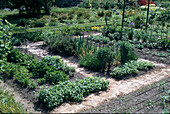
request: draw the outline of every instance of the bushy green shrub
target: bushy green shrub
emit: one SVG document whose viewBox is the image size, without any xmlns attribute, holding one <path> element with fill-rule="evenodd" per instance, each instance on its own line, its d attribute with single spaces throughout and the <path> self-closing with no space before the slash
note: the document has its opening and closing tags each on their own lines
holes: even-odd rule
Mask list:
<svg viewBox="0 0 170 114">
<path fill-rule="evenodd" d="M 7 63 L 6 67 L 5 65 L 5 69 L 4 73 L 8 76 L 12 77 L 13 78 L 20 84 L 24 87 L 29 86 L 31 83 L 30 77 L 33 75 L 29 73 L 28 68 L 27 70 L 24 66 L 16 65 L 12 63 Z"/>
<path fill-rule="evenodd" d="M 109 10 L 105 12 L 105 16 L 108 17 L 112 17 L 112 11 L 109 11 Z"/>
<path fill-rule="evenodd" d="M 138 74 L 139 71 L 146 70 L 153 68 L 154 66 L 151 62 L 147 63 L 147 62 L 140 61 L 140 62 L 135 61 L 131 61 L 127 63 L 125 63 L 122 67 L 118 67 L 114 68 L 114 70 L 109 74 L 112 76 L 116 78 L 120 79 L 125 76 L 133 74 Z"/>
<path fill-rule="evenodd" d="M 44 27 L 46 23 L 44 23 L 46 22 L 42 20 L 38 20 L 34 22 L 34 27 Z"/>
<path fill-rule="evenodd" d="M 60 54 L 73 55 L 74 53 L 74 49 L 75 45 L 73 40 L 71 36 L 70 35 L 66 35 L 59 33 L 58 34 L 53 32 L 48 32 L 44 33 L 44 43 L 46 46 L 47 44 L 51 52 L 52 51 L 54 53 Z"/>
<path fill-rule="evenodd" d="M 38 62 L 32 54 L 32 56 L 28 54 L 22 54 L 16 49 L 12 49 L 8 55 L 7 57 L 7 61 L 10 62 L 16 63 L 26 67 L 30 72 L 33 70 L 34 65 Z"/>
<path fill-rule="evenodd" d="M 47 81 L 53 84 L 55 84 L 61 81 L 61 82 L 66 81 L 69 79 L 66 74 L 62 71 L 58 71 L 50 70 L 46 72 L 45 77 Z"/>
<path fill-rule="evenodd" d="M 42 41 L 43 40 L 42 37 L 43 39 L 42 35 L 42 31 L 34 31 L 36 32 L 32 32 L 18 33 L 14 34 L 12 40 L 13 45 L 17 45 L 15 44 L 16 40 L 19 40 L 21 43 L 20 44 L 24 43 L 26 41 L 31 41 L 35 42 L 38 41 Z"/>
<path fill-rule="evenodd" d="M 97 13 L 99 17 L 103 17 L 104 15 L 104 10 L 100 11 L 97 12 Z"/>
<path fill-rule="evenodd" d="M 25 27 L 25 26 L 29 25 L 29 20 L 24 18 L 25 19 L 20 19 L 17 25 L 17 26 L 21 26 Z"/>
<path fill-rule="evenodd" d="M 75 82 L 66 81 L 64 82 L 59 82 L 58 85 L 51 87 L 47 89 L 41 89 L 38 94 L 37 98 L 38 102 L 42 104 L 49 109 L 53 109 L 54 107 L 58 106 L 64 102 L 70 102 L 68 101 L 78 102 L 82 101 L 83 97 L 88 95 L 93 92 L 97 92 L 102 90 L 106 90 L 108 88 L 109 82 L 107 80 L 96 77 L 89 77 L 82 80 L 78 80 Z"/>
<path fill-rule="evenodd" d="M 109 70 L 114 59 L 114 53 L 110 48 L 106 47 L 102 48 L 101 48 L 95 53 L 97 54 L 97 58 L 99 59 L 102 71 L 103 72 L 106 70 L 104 69 L 108 69 Z"/>
<path fill-rule="evenodd" d="M 134 51 L 133 45 L 126 41 L 120 41 L 119 43 L 120 49 L 121 61 L 123 64 L 131 60 L 137 60 L 138 58 Z"/>
<path fill-rule="evenodd" d="M 89 55 L 89 54 L 85 56 L 80 59 L 79 62 L 80 66 L 82 66 L 88 69 L 94 70 L 98 71 L 97 70 L 99 71 L 101 69 L 101 65 L 99 60 L 96 55 Z"/>
<path fill-rule="evenodd" d="M 40 84 L 44 84 L 46 82 L 46 78 L 40 78 L 36 80 L 38 81 L 37 82 Z"/>
</svg>

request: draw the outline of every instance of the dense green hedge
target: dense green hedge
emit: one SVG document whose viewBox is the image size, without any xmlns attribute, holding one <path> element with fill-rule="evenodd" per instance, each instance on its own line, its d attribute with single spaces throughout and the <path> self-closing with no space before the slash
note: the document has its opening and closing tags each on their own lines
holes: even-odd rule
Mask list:
<svg viewBox="0 0 170 114">
<path fill-rule="evenodd" d="M 89 77 L 82 80 L 78 80 L 75 82 L 66 81 L 64 82 L 59 82 L 59 84 L 54 86 L 47 89 L 44 89 L 44 88 L 39 91 L 37 98 L 38 102 L 42 104 L 49 109 L 52 109 L 57 106 L 63 103 L 64 102 L 72 101 L 74 102 L 78 102 L 82 101 L 83 97 L 88 95 L 93 92 L 97 92 L 101 90 L 106 90 L 108 88 L 109 82 L 108 80 L 102 79 L 98 77 Z"/>
</svg>

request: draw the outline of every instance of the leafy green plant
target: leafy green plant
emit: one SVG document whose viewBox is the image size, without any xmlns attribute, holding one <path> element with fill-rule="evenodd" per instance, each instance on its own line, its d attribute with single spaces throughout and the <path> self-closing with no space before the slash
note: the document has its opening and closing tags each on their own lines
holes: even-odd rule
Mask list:
<svg viewBox="0 0 170 114">
<path fill-rule="evenodd" d="M 17 26 L 21 26 L 25 27 L 25 26 L 29 25 L 29 20 L 24 18 L 25 19 L 20 19 L 17 25 Z"/>
<path fill-rule="evenodd" d="M 88 69 L 95 70 L 100 70 L 101 69 L 101 65 L 99 60 L 96 55 L 92 55 L 88 54 L 86 56 L 82 57 L 79 61 L 80 66 L 82 66 Z"/>
<path fill-rule="evenodd" d="M 83 80 L 76 80 L 76 82 L 64 81 L 66 82 L 60 82 L 56 85 L 47 89 L 40 89 L 40 90 L 37 97 L 38 102 L 42 104 L 46 107 L 51 110 L 52 109 L 57 106 L 58 106 L 64 102 L 70 102 L 68 101 L 78 102 L 82 101 L 83 97 L 88 95 L 93 92 L 97 92 L 102 90 L 106 90 L 108 88 L 109 82 L 107 80 L 96 77 L 88 77 L 90 78 L 86 78 Z"/>
<path fill-rule="evenodd" d="M 118 45 L 120 45 L 120 49 L 121 61 L 123 64 L 131 60 L 137 60 L 138 58 L 134 51 L 133 46 L 133 45 L 126 41 L 120 41 Z"/>
<path fill-rule="evenodd" d="M 106 47 L 102 48 L 101 48 L 95 53 L 97 54 L 97 58 L 99 59 L 101 65 L 102 71 L 103 72 L 106 70 L 104 69 L 108 69 L 109 70 L 113 62 L 114 58 L 114 53 L 110 48 Z"/>
<path fill-rule="evenodd" d="M 11 28 L 12 26 L 7 20 L 3 21 L 0 17 L 0 72 L 3 72 L 4 63 L 6 62 L 7 58 L 6 58 L 9 52 L 9 49 L 10 51 L 12 47 L 13 49 L 11 42 L 10 42 L 12 35 L 12 28 Z"/>
<path fill-rule="evenodd" d="M 31 83 L 30 78 L 32 74 L 30 73 L 29 73 L 28 69 L 27 69 L 23 66 L 17 65 L 10 63 L 8 63 L 5 68 L 5 69 L 4 73 L 8 76 L 12 77 L 13 78 L 20 84 L 24 87 L 29 86 Z"/>
<path fill-rule="evenodd" d="M 42 20 L 38 20 L 34 22 L 34 27 L 44 27 L 46 23 L 44 23 L 46 22 Z"/>
<path fill-rule="evenodd" d="M 114 68 L 114 70 L 109 74 L 112 76 L 116 78 L 120 79 L 125 76 L 133 74 L 138 74 L 139 71 L 150 69 L 154 67 L 154 65 L 153 64 L 149 62 L 149 63 L 141 61 L 139 62 L 135 61 L 131 61 L 127 63 L 125 63 L 122 67 L 118 67 Z"/>
</svg>

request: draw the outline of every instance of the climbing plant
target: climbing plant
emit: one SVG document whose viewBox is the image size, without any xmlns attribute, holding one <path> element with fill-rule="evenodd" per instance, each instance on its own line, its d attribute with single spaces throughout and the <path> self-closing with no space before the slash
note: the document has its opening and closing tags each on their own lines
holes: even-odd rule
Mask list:
<svg viewBox="0 0 170 114">
<path fill-rule="evenodd" d="M 3 71 L 3 67 L 6 60 L 6 58 L 9 52 L 12 47 L 10 41 L 12 34 L 12 27 L 11 29 L 12 25 L 6 20 L 3 21 L 1 18 L 0 20 L 0 72 L 1 72 Z"/>
</svg>

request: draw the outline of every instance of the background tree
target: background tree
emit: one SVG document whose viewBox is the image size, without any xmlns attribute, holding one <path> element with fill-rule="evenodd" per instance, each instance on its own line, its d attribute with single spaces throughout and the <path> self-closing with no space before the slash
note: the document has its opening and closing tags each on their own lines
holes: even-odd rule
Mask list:
<svg viewBox="0 0 170 114">
<path fill-rule="evenodd" d="M 10 7 L 14 9 L 14 8 L 19 10 L 19 14 L 26 12 L 27 15 L 37 14 L 41 13 L 41 10 L 44 10 L 46 14 L 50 14 L 50 10 L 52 3 L 53 2 L 56 0 L 8 0 L 8 1 L 10 5 Z"/>
</svg>

